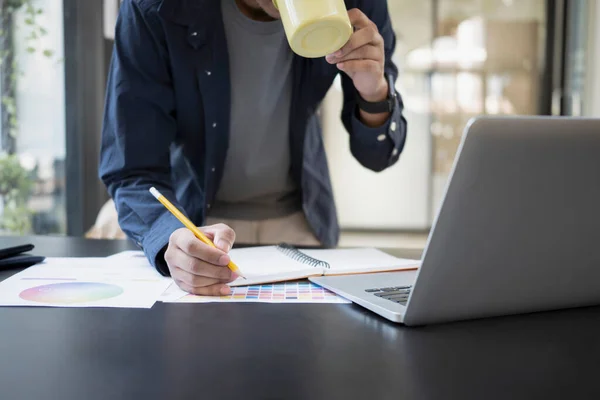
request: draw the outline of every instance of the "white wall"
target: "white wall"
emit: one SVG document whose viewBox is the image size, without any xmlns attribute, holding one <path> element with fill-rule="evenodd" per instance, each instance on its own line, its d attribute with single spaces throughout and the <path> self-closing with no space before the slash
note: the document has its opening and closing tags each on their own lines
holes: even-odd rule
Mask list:
<svg viewBox="0 0 600 400">
<path fill-rule="evenodd" d="M 351 155 L 349 144 L 349 136 L 340 121 L 343 94 L 338 80 L 336 83 L 325 99 L 323 106 L 323 119 L 324 137 L 332 179 L 332 183 L 342 229 L 407 230 L 421 230 L 429 228 L 430 220 L 431 136 L 429 132 L 429 118 L 427 114 L 412 111 L 408 106 L 404 114 L 408 121 L 409 131 L 405 148 L 398 163 L 384 172 L 376 173 L 362 167 Z"/>
<path fill-rule="evenodd" d="M 584 111 L 586 116 L 600 117 L 600 22 L 600 4 L 596 1 L 589 1 L 590 8 L 589 17 L 589 35 L 588 58 L 587 74 L 588 78 L 587 91 L 585 95 Z"/>
<path fill-rule="evenodd" d="M 121 0 L 104 0 L 103 9 L 103 14 L 104 18 L 103 22 L 104 26 L 104 35 L 106 39 L 115 40 L 115 28 L 119 11 Z"/>
</svg>

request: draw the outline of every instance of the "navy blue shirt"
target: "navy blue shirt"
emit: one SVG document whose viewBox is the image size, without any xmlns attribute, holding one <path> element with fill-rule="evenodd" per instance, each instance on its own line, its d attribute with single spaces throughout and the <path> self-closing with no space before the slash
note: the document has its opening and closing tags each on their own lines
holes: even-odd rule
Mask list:
<svg viewBox="0 0 600 400">
<path fill-rule="evenodd" d="M 171 234 L 183 225 L 149 194 L 149 187 L 156 187 L 197 225 L 202 225 L 219 186 L 228 147 L 231 95 L 229 61 L 226 39 L 219 0 L 124 0 L 117 23 L 115 45 L 108 80 L 100 166 L 100 175 L 116 205 L 122 230 L 143 249 L 150 262 L 163 274 L 168 274 L 163 255 Z M 290 117 L 290 147 L 293 177 L 300 186 L 304 213 L 316 236 L 325 247 L 334 247 L 339 241 L 339 228 L 320 124 L 316 111 L 339 72 L 335 65 L 328 64 L 325 59 L 310 59 L 294 56 L 292 101 Z M 396 92 L 394 111 L 383 127 L 369 128 L 359 120 L 355 87 L 350 78 L 342 74 L 344 97 L 342 121 L 349 134 L 351 153 L 363 166 L 375 171 L 383 171 L 398 160 L 406 139 L 406 125 L 401 97 Z M 359 8 L 376 24 L 385 41 L 386 75 L 393 88 L 399 71 L 392 61 L 396 42 L 385 0 L 346 0 L 347 9 Z"/>
</svg>

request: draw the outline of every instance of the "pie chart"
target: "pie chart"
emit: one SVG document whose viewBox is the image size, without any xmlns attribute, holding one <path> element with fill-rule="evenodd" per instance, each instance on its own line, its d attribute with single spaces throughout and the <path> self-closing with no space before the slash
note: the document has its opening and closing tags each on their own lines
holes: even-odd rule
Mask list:
<svg viewBox="0 0 600 400">
<path fill-rule="evenodd" d="M 113 298 L 119 296 L 124 292 L 123 288 L 112 284 L 89 282 L 69 282 L 67 283 L 56 283 L 33 287 L 23 291 L 18 295 L 23 300 L 41 303 L 58 305 L 86 303 Z"/>
</svg>

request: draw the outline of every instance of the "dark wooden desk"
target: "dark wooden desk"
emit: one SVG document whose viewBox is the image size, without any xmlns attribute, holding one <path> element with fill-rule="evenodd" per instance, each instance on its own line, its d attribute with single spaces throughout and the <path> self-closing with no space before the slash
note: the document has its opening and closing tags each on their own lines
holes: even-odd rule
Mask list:
<svg viewBox="0 0 600 400">
<path fill-rule="evenodd" d="M 99 309 L 0 308 L 0 399 L 103 399 L 388 399 L 600 399 L 600 307 L 457 323 L 417 328 L 406 328 L 391 323 L 355 305 L 157 304 L 150 310 Z M 126 242 L 88 241 L 70 238 L 0 238 L 0 246 L 30 241 L 37 245 L 37 253 L 49 256 L 103 256 L 132 247 Z M 416 256 L 399 251 L 398 255 Z"/>
</svg>

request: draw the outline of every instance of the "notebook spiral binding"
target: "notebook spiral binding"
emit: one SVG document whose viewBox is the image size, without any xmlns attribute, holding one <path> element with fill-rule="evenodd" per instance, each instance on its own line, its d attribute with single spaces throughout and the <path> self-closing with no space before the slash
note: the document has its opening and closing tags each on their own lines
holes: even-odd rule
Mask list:
<svg viewBox="0 0 600 400">
<path fill-rule="evenodd" d="M 326 262 L 309 256 L 302 252 L 296 248 L 286 243 L 282 243 L 277 246 L 277 249 L 287 256 L 296 261 L 309 265 L 313 267 L 319 267 L 323 268 L 330 269 L 330 264 Z"/>
</svg>

